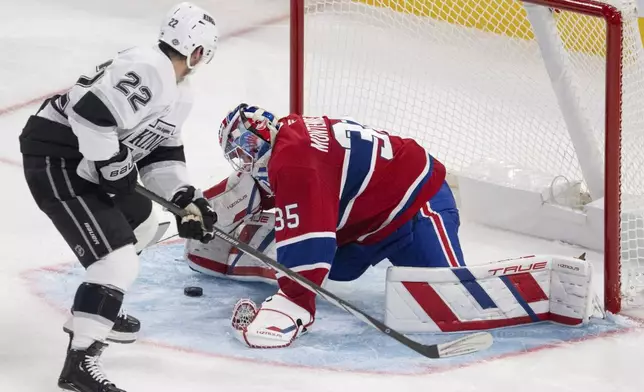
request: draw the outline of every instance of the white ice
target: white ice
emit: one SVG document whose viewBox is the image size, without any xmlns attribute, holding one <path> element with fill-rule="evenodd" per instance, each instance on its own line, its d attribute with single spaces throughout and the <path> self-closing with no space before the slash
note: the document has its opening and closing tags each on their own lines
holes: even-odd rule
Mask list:
<svg viewBox="0 0 644 392">
<path fill-rule="evenodd" d="M 56 0 L 0 0 L 2 19 L 0 26 L 0 125 L 4 142 L 0 144 L 0 174 L 5 185 L 0 193 L 0 202 L 6 210 L 1 226 L 0 297 L 0 391 L 22 392 L 53 391 L 67 341 L 61 329 L 65 316 L 32 293 L 23 277 L 26 270 L 73 260 L 73 255 L 48 220 L 34 205 L 23 179 L 17 137 L 28 116 L 36 110 L 38 103 L 10 112 L 2 110 L 67 87 L 81 73 L 129 46 L 154 42 L 159 21 L 174 0 Z M 292 369 L 247 361 L 213 357 L 145 344 L 122 346 L 112 345 L 105 356 L 105 366 L 111 378 L 130 391 L 236 390 L 241 391 L 389 391 L 394 390 L 501 391 L 644 391 L 644 378 L 639 374 L 644 358 L 644 333 L 636 331 L 555 347 L 432 374 L 405 376 L 368 374 L 310 369 Z M 288 28 L 287 23 L 288 1 L 284 0 L 197 1 L 217 15 L 224 38 L 213 62 L 192 77 L 196 105 L 186 127 L 186 148 L 191 175 L 197 185 L 206 186 L 226 175 L 229 168 L 220 157 L 216 137 L 219 120 L 241 100 L 269 107 L 275 112 L 285 113 L 288 107 Z M 547 252 L 575 255 L 581 250 L 562 244 L 543 241 L 489 229 L 464 222 L 461 234 L 466 258 L 473 263 L 532 253 Z M 591 253 L 590 257 L 601 272 L 600 255 Z"/>
</svg>

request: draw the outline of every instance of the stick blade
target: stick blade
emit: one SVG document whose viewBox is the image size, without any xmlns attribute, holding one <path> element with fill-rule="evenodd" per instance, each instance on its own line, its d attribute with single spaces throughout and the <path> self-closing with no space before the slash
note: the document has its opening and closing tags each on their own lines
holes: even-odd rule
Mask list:
<svg viewBox="0 0 644 392">
<path fill-rule="evenodd" d="M 440 344 L 438 344 L 438 354 L 439 358 L 444 358 L 469 354 L 489 348 L 493 342 L 493 336 L 488 332 L 479 332 L 477 333 L 473 333 L 452 341 Z"/>
</svg>

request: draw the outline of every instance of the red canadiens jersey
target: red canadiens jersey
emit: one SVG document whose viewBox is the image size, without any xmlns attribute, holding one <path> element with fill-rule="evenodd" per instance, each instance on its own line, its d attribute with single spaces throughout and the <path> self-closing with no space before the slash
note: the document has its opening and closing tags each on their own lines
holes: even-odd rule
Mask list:
<svg viewBox="0 0 644 392">
<path fill-rule="evenodd" d="M 373 244 L 385 238 L 413 217 L 428 200 L 438 192 L 445 179 L 445 167 L 413 140 L 392 136 L 383 131 L 371 129 L 351 120 L 330 119 L 326 117 L 305 117 L 291 115 L 280 120 L 281 125 L 268 166 L 268 178 L 275 196 L 276 217 L 275 226 L 278 261 L 320 285 L 330 269 L 337 247 L 350 243 Z M 313 314 L 315 309 L 314 296 L 302 287 L 284 277 L 278 280 L 284 293 Z"/>
</svg>

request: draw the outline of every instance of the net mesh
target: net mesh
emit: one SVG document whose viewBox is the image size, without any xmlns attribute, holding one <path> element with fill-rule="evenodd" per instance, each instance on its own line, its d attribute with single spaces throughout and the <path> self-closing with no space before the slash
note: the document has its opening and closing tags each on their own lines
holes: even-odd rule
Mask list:
<svg viewBox="0 0 644 392">
<path fill-rule="evenodd" d="M 644 149 L 644 60 L 635 11 L 633 5 L 628 2 L 629 7 L 624 7 L 625 21 L 622 60 L 623 74 L 622 87 L 622 117 L 621 164 L 620 172 L 621 180 L 621 245 L 620 249 L 622 289 L 625 305 L 642 305 L 641 293 L 644 287 Z"/>
<path fill-rule="evenodd" d="M 558 97 L 555 93 L 539 45 L 523 4 L 512 0 L 305 0 L 305 55 L 304 114 L 339 116 L 347 115 L 397 134 L 414 138 L 445 164 L 450 172 L 464 176 L 472 168 L 490 159 L 573 181 L 580 181 L 582 190 L 588 190 L 578 153 L 571 139 Z M 644 68 L 634 3 L 629 0 L 611 0 L 622 12 L 625 19 L 623 48 L 622 167 L 622 224 L 621 248 L 623 291 L 627 298 L 644 287 L 644 200 L 644 106 Z M 551 13 L 566 64 L 568 82 L 575 86 L 573 104 L 583 113 L 585 133 L 592 142 L 593 156 L 599 168 L 604 166 L 604 143 L 606 27 L 603 19 L 552 9 Z"/>
</svg>

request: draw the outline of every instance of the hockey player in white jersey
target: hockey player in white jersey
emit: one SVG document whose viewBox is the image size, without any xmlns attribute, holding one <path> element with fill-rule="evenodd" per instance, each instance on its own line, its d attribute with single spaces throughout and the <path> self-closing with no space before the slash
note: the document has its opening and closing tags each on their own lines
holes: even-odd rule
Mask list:
<svg viewBox="0 0 644 392">
<path fill-rule="evenodd" d="M 72 320 L 65 325 L 71 336 L 66 359 L 58 383 L 62 389 L 85 392 L 115 392 L 122 391 L 106 378 L 99 366 L 99 359 L 108 339 L 116 341 L 133 341 L 139 321 L 120 312 L 123 298 L 138 274 L 138 253 L 149 244 L 157 229 L 150 202 L 133 192 L 139 176 L 145 186 L 188 210 L 189 216 L 177 221 L 179 236 L 207 242 L 211 238 L 216 216 L 207 202 L 188 180 L 180 129 L 191 108 L 190 94 L 184 80 L 195 68 L 211 61 L 217 46 L 218 30 L 212 15 L 191 3 L 182 3 L 172 9 L 162 23 L 158 42 L 155 46 L 130 48 L 97 67 L 92 74 L 82 76 L 68 92 L 47 99 L 35 115 L 30 117 L 20 137 L 25 176 L 32 195 L 39 208 L 47 214 L 86 270 L 84 282 L 77 289 L 72 309 Z"/>
</svg>

